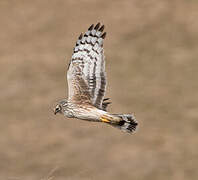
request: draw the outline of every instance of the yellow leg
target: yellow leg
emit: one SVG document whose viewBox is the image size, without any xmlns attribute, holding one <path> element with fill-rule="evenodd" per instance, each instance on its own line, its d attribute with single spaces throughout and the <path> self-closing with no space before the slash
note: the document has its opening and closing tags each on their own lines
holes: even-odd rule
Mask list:
<svg viewBox="0 0 198 180">
<path fill-rule="evenodd" d="M 100 118 L 102 122 L 108 123 L 112 121 L 109 120 L 112 118 L 104 115 L 102 116 L 100 117 L 102 118 Z"/>
</svg>

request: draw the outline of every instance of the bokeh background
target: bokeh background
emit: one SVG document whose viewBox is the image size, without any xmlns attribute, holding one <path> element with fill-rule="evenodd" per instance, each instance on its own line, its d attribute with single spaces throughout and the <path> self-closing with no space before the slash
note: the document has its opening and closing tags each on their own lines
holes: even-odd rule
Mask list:
<svg viewBox="0 0 198 180">
<path fill-rule="evenodd" d="M 198 0 L 126 0 L 122 1 L 114 0 L 77 0 L 59 0 L 55 1 L 43 0 L 28 1 L 24 0 L 1 0 L 0 5 L 0 88 L 1 93 L 0 100 L 0 180 L 44 180 L 48 179 L 59 180 L 99 180 L 103 179 L 148 180 L 198 180 L 198 175 L 198 58 Z M 80 33 L 85 31 L 92 23 L 103 22 L 106 26 L 107 35 L 105 43 L 106 66 L 108 78 L 108 84 L 106 96 L 111 98 L 113 103 L 108 110 L 114 113 L 126 113 L 135 112 L 139 125 L 139 129 L 135 135 L 126 134 L 116 129 L 101 123 L 91 123 L 74 119 L 67 119 L 60 115 L 54 116 L 52 108 L 56 101 L 67 96 L 66 71 L 75 42 Z"/>
</svg>

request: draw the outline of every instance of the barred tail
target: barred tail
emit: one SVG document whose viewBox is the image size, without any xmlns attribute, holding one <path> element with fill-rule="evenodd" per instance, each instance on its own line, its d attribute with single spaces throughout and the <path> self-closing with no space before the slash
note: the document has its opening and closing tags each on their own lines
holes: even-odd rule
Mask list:
<svg viewBox="0 0 198 180">
<path fill-rule="evenodd" d="M 120 118 L 121 120 L 114 124 L 115 123 L 111 124 L 111 125 L 122 130 L 126 132 L 131 133 L 135 132 L 136 129 L 138 124 L 134 116 L 130 114 L 114 114 L 114 116 L 116 116 Z"/>
</svg>

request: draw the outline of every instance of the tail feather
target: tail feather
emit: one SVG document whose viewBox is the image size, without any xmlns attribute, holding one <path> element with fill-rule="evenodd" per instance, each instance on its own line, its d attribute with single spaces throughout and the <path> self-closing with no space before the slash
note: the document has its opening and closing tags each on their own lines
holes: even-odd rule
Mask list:
<svg viewBox="0 0 198 180">
<path fill-rule="evenodd" d="M 131 133 L 135 132 L 136 129 L 138 124 L 134 116 L 130 114 L 116 114 L 116 117 L 117 115 L 120 119 L 121 117 L 121 120 L 115 124 L 110 124 L 113 126 L 122 130 L 126 132 Z"/>
</svg>

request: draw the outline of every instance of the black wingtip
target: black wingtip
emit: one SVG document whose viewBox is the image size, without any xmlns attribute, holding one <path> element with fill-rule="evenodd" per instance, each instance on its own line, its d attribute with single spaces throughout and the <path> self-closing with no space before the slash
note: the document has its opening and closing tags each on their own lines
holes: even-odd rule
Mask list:
<svg viewBox="0 0 198 180">
<path fill-rule="evenodd" d="M 93 29 L 94 25 L 93 23 L 92 25 L 87 29 L 91 31 Z"/>
<path fill-rule="evenodd" d="M 83 36 L 83 34 L 81 33 L 78 39 L 81 40 Z"/>
<path fill-rule="evenodd" d="M 106 35 L 106 32 L 104 32 L 101 36 L 101 38 L 105 39 Z"/>
<path fill-rule="evenodd" d="M 103 32 L 105 26 L 103 24 L 99 29 L 100 32 Z"/>
<path fill-rule="evenodd" d="M 100 21 L 99 24 L 98 22 L 94 28 L 96 31 L 100 26 Z"/>
</svg>

